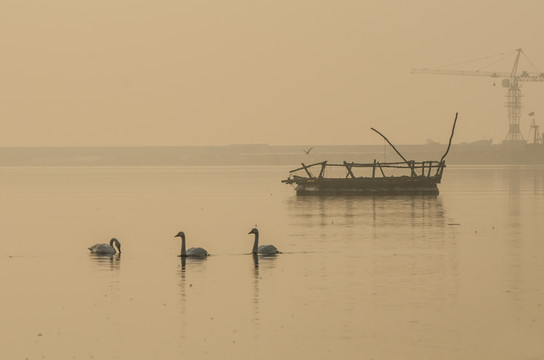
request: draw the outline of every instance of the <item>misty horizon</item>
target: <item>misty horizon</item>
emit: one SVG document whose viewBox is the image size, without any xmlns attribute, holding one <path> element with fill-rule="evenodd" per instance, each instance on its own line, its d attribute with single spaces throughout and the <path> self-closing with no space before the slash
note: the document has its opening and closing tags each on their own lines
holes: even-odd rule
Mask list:
<svg viewBox="0 0 544 360">
<path fill-rule="evenodd" d="M 98 1 L 78 4 L 63 0 L 44 3 L 27 4 L 14 1 L 3 3 L 2 31 L 3 60 L 0 115 L 2 119 L 0 146 L 219 146 L 249 143 L 286 145 L 305 144 L 382 144 L 382 140 L 370 131 L 370 126 L 379 129 L 396 144 L 424 144 L 428 138 L 445 144 L 456 112 L 460 114 L 455 143 L 491 139 L 500 143 L 508 132 L 507 110 L 504 106 L 506 90 L 500 80 L 487 77 L 414 75 L 412 69 L 435 68 L 511 72 L 518 47 L 528 56 L 520 59 L 518 72 L 544 69 L 544 48 L 539 44 L 541 3 L 528 0 L 514 3 L 490 4 L 465 0 L 449 4 L 430 2 L 323 2 L 257 3 L 245 1 L 204 3 L 163 1 L 158 4 Z M 538 125 L 544 112 L 543 83 L 524 83 L 520 130 L 527 135 L 533 111 Z"/>
<path fill-rule="evenodd" d="M 0 80 L 0 213 L 2 217 L 0 359 L 313 359 L 447 360 L 468 359 L 544 359 L 544 241 L 544 142 L 541 135 L 544 118 L 544 54 L 541 0 L 496 1 L 304 0 L 280 1 L 3 0 L 0 4 Z M 93 251 L 117 243 L 108 256 Z"/>
</svg>

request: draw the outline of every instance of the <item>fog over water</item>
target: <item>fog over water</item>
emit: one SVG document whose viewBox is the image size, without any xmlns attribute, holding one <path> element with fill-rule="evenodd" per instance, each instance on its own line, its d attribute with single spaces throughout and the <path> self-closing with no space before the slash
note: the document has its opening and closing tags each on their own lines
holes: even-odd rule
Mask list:
<svg viewBox="0 0 544 360">
<path fill-rule="evenodd" d="M 147 2 L 97 0 L 83 3 L 66 0 L 31 2 L 4 0 L 0 6 L 0 30 L 5 34 L 0 41 L 4 53 L 0 89 L 2 128 L 0 146 L 134 146 L 223 145 L 252 143 L 282 145 L 309 144 L 381 144 L 381 140 L 368 130 L 372 126 L 384 132 L 397 144 L 424 144 L 427 139 L 445 143 L 455 111 L 462 115 L 456 143 L 486 139 L 502 142 L 508 130 L 507 110 L 504 106 L 506 91 L 499 78 L 473 76 L 411 75 L 413 68 L 435 68 L 468 71 L 474 76 L 479 71 L 512 72 L 518 47 L 528 56 L 520 59 L 518 71 L 544 72 L 543 28 L 536 25 L 541 22 L 542 4 L 539 0 L 502 1 L 464 0 L 448 3 L 432 1 L 333 1 L 298 0 L 289 2 L 236 0 L 227 2 L 213 0 L 208 2 L 163 0 Z M 531 120 L 528 114 L 535 111 L 535 118 L 542 126 L 544 82 L 522 83 L 521 132 L 527 137 Z"/>
<path fill-rule="evenodd" d="M 544 146 L 527 146 L 521 141 L 501 146 L 510 128 L 527 141 L 542 122 L 544 82 L 543 7 L 541 0 L 501 1 L 335 1 L 301 0 L 286 1 L 62 0 L 36 1 L 6 0 L 0 1 L 0 45 L 2 52 L 0 99 L 0 239 L 0 359 L 415 359 L 544 359 L 544 245 L 542 241 L 544 210 Z M 456 112 L 460 115 L 438 197 L 299 197 L 281 180 L 302 163 L 389 162 L 400 159 L 370 127 L 383 132 L 408 160 L 438 161 L 445 152 Z M 259 228 L 262 244 L 274 244 L 282 253 L 273 257 L 251 257 L 253 227 Z M 212 255 L 206 259 L 180 259 L 179 231 L 185 231 L 188 246 L 205 247 Z M 122 243 L 122 255 L 96 256 L 87 249 L 114 237 Z M 431 69 L 441 74 L 412 74 L 412 69 Z M 517 70 L 519 84 L 509 75 Z"/>
<path fill-rule="evenodd" d="M 544 329 L 544 250 L 541 220 L 544 215 L 544 167 L 489 167 L 451 166 L 446 169 L 439 197 L 298 197 L 282 182 L 290 167 L 98 167 L 0 168 L 0 211 L 3 219 L 0 276 L 3 285 L 0 336 L 0 357 L 8 359 L 60 359 L 239 358 L 243 359 L 266 358 L 457 359 L 461 358 L 536 359 L 544 356 L 541 340 Z M 283 253 L 271 258 L 253 258 L 250 254 L 254 236 L 246 234 L 256 225 L 261 230 L 261 242 L 275 244 Z M 208 259 L 179 261 L 180 239 L 174 237 L 180 229 L 186 232 L 188 245 L 205 247 L 212 255 Z M 108 242 L 112 236 L 121 240 L 123 253 L 119 256 L 100 257 L 90 254 L 86 247 L 98 242 Z"/>
</svg>

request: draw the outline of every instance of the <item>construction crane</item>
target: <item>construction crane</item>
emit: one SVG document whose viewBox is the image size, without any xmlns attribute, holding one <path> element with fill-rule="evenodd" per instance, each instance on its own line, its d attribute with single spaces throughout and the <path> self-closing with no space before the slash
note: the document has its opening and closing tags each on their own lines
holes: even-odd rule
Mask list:
<svg viewBox="0 0 544 360">
<path fill-rule="evenodd" d="M 516 50 L 517 52 L 512 70 L 508 72 L 483 71 L 477 70 L 473 71 L 435 68 L 413 69 L 410 73 L 414 74 L 447 75 L 472 76 L 481 76 L 495 78 L 502 78 L 502 87 L 507 88 L 506 99 L 505 105 L 508 111 L 509 129 L 506 137 L 503 143 L 509 144 L 516 143 L 526 143 L 521 133 L 520 128 L 521 109 L 522 107 L 521 101 L 522 97 L 521 88 L 521 82 L 544 82 L 544 74 L 538 71 L 532 72 L 523 71 L 518 75 L 518 69 L 521 53 L 528 59 L 521 48 Z M 533 64 L 529 61 L 529 63 L 536 69 Z"/>
</svg>

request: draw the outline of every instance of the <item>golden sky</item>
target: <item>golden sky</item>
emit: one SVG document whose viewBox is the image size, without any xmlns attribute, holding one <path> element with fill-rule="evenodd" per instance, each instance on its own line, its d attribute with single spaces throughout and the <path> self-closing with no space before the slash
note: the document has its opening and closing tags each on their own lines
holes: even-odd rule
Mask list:
<svg viewBox="0 0 544 360">
<path fill-rule="evenodd" d="M 508 126 L 503 89 L 498 81 L 483 77 L 410 75 L 410 69 L 452 64 L 522 48 L 539 71 L 544 71 L 544 57 L 542 17 L 544 2 L 535 0 L 380 1 L 316 0 L 265 1 L 93 0 L 3 0 L 0 4 L 0 146 L 124 146 L 221 145 L 242 143 L 295 144 L 380 144 L 384 141 L 369 129 L 372 125 L 398 144 L 424 143 L 428 139 L 446 143 L 455 111 L 460 113 L 455 142 L 492 138 L 496 144 L 504 139 Z M 544 127 L 544 82 L 523 84 L 524 104 L 521 131 L 526 136 L 529 129 L 528 113 L 534 111 Z M 512 69 L 513 57 L 496 66 L 507 73 Z"/>
</svg>

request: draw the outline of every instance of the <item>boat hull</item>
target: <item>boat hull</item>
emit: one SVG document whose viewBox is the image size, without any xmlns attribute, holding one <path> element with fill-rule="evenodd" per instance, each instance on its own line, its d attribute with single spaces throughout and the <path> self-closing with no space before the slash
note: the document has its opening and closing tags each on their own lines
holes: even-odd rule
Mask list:
<svg viewBox="0 0 544 360">
<path fill-rule="evenodd" d="M 336 179 L 297 179 L 295 189 L 297 195 L 397 195 L 431 195 L 435 196 L 439 194 L 437 183 L 433 178 L 422 177 L 420 178 L 404 177 L 406 178 L 382 178 L 378 179 L 374 178 Z"/>
</svg>

